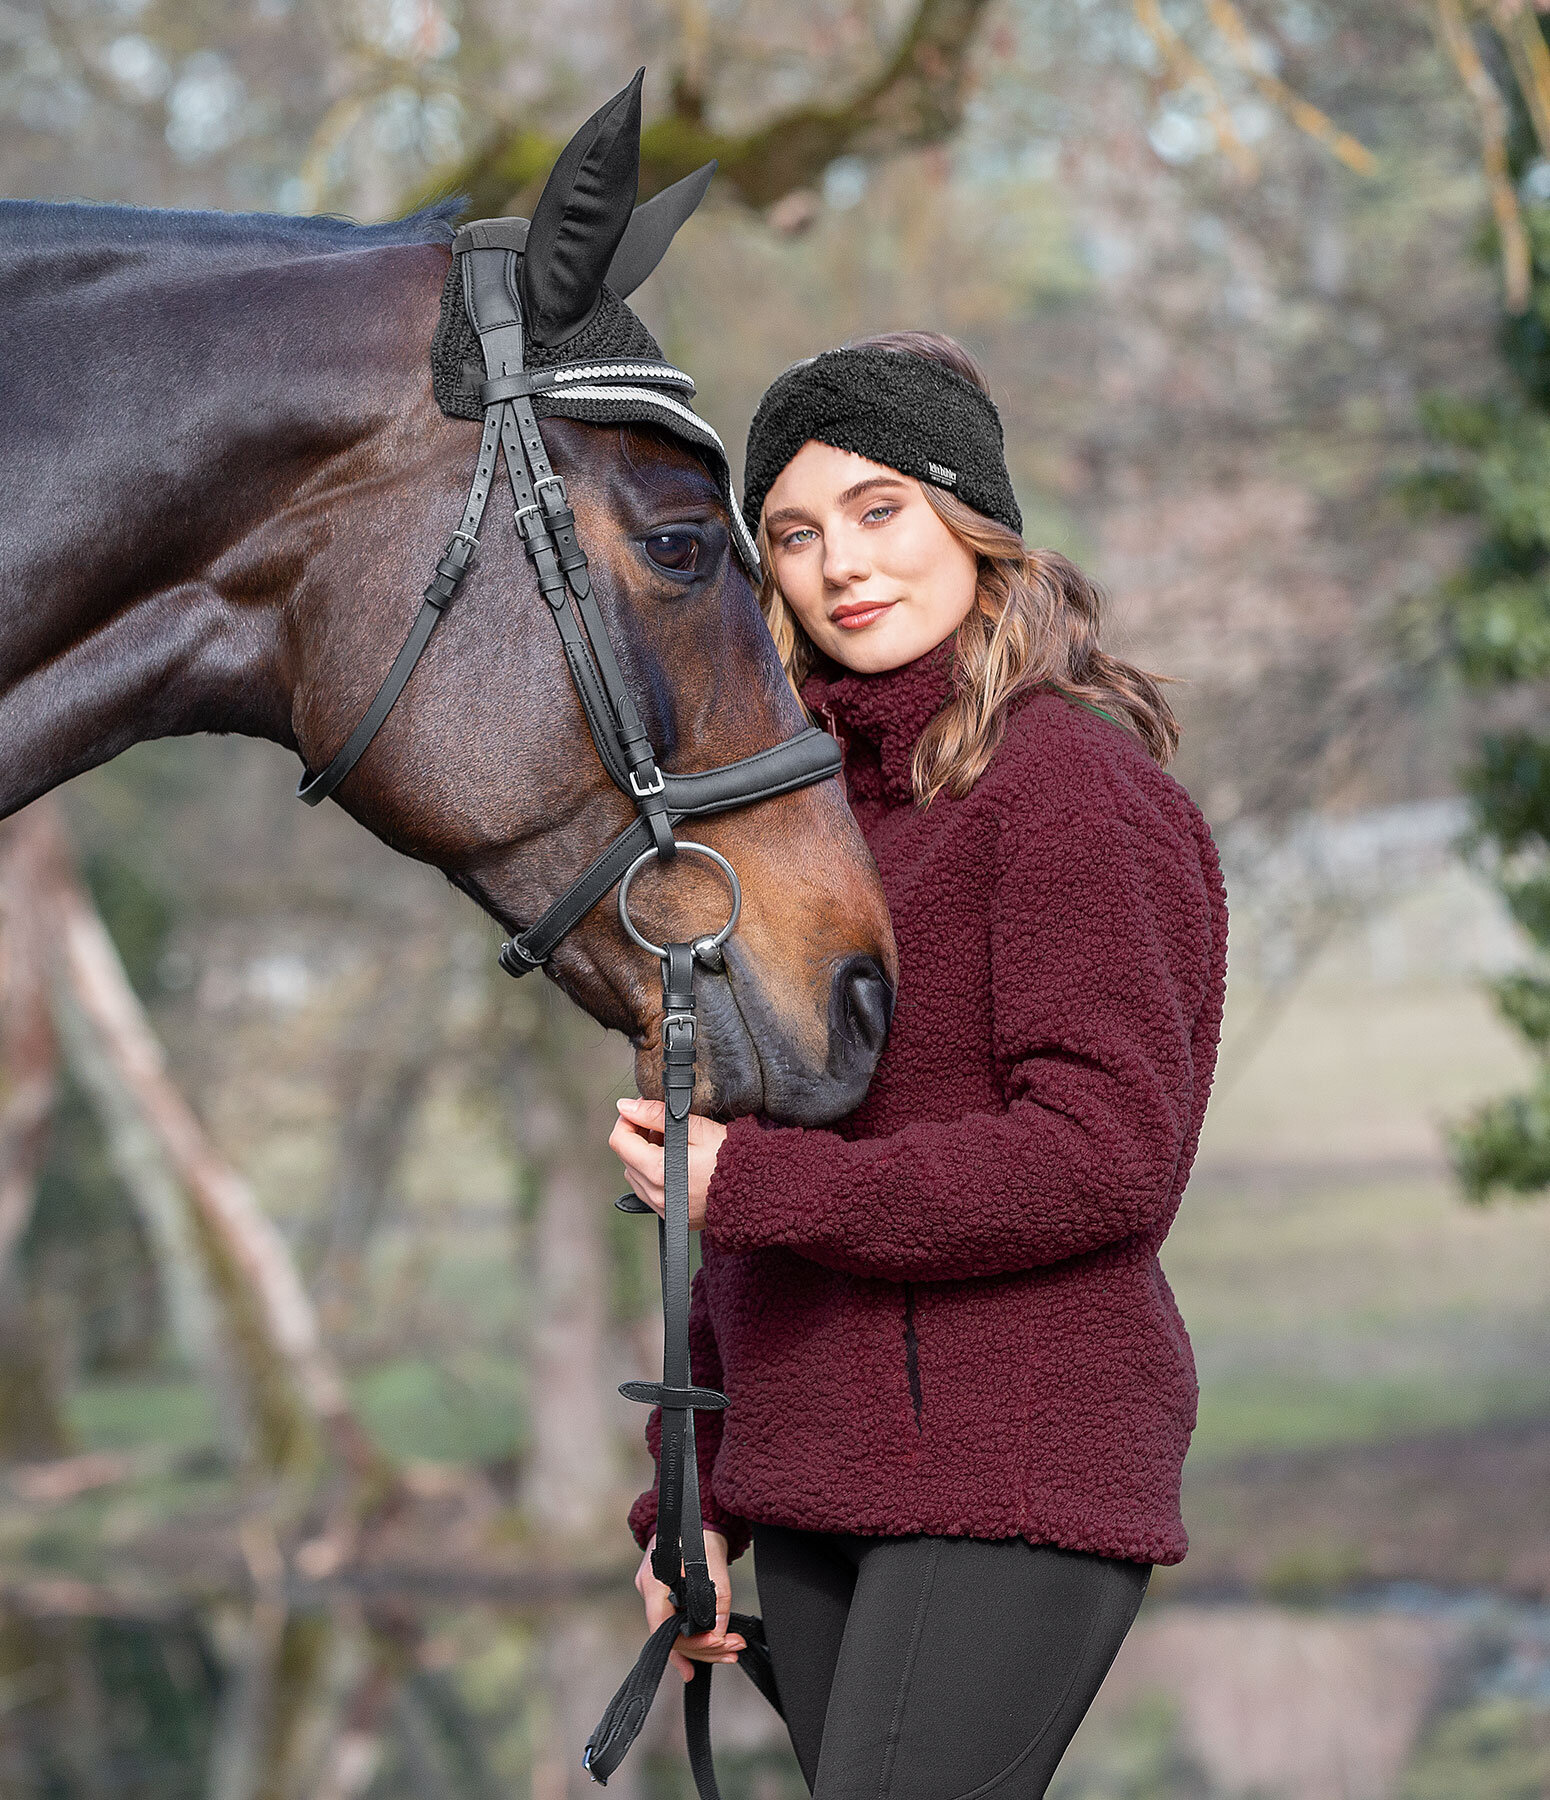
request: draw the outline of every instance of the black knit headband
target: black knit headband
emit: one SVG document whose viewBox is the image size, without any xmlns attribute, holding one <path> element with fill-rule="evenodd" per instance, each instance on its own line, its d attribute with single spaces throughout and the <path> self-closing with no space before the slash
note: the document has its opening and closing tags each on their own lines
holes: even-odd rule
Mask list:
<svg viewBox="0 0 1550 1800">
<path fill-rule="evenodd" d="M 1022 520 L 1006 465 L 1001 420 L 995 404 L 972 382 L 938 361 L 905 351 L 862 347 L 830 350 L 792 366 L 776 378 L 761 400 L 750 425 L 745 460 L 743 513 L 755 537 L 764 500 L 785 465 L 810 438 L 846 450 L 954 492 L 970 506 L 1021 534 Z"/>
</svg>

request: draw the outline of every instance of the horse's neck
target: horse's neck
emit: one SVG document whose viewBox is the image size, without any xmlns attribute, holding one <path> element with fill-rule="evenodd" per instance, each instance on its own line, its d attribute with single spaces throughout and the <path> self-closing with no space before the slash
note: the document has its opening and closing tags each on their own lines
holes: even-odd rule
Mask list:
<svg viewBox="0 0 1550 1800">
<path fill-rule="evenodd" d="M 372 435 L 392 402 L 394 367 L 372 309 L 386 249 L 353 256 L 310 256 L 267 266 L 217 257 L 205 262 L 129 243 L 16 246 L 0 252 L 0 367 L 5 367 L 6 406 L 0 414 L 0 798 L 0 815 L 144 738 L 202 730 L 236 731 L 290 741 L 280 610 L 298 569 L 271 525 L 289 504 Z"/>
</svg>

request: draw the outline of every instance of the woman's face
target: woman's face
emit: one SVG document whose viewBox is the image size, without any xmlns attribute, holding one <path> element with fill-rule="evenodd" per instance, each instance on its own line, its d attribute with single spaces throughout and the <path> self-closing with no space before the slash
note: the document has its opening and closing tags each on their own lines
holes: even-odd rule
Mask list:
<svg viewBox="0 0 1550 1800">
<path fill-rule="evenodd" d="M 852 452 L 809 439 L 783 469 L 765 499 L 763 515 L 773 559 L 773 574 L 789 606 L 815 645 L 852 670 L 869 674 L 895 668 L 924 654 L 954 632 L 976 601 L 977 558 L 938 517 L 916 479 Z"/>
</svg>

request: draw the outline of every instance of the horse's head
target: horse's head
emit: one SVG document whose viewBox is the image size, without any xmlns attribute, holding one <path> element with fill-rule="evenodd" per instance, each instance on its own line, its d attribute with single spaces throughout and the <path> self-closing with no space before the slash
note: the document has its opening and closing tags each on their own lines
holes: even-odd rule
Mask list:
<svg viewBox="0 0 1550 1800">
<path fill-rule="evenodd" d="M 339 802 L 395 847 L 435 864 L 513 933 L 530 926 L 636 813 L 600 760 L 558 634 L 509 510 L 490 505 L 474 569 L 440 622 L 403 694 L 338 792 Z M 541 394 L 544 448 L 566 488 L 589 578 L 622 674 L 664 771 L 707 771 L 784 741 L 804 725 L 749 582 L 757 558 L 738 515 L 718 439 L 687 408 L 567 403 Z M 833 779 L 677 826 L 727 857 L 742 882 L 742 912 L 719 969 L 701 972 L 697 1109 L 725 1116 L 751 1110 L 796 1123 L 822 1123 L 851 1111 L 862 1099 L 885 1040 L 897 972 L 895 944 L 874 863 Z M 410 554 L 427 573 L 456 518 L 477 454 L 477 437 L 456 397 L 462 373 L 446 348 L 468 324 L 448 283 L 437 338 L 439 411 L 423 392 L 431 280 L 380 298 L 400 340 L 418 353 L 418 399 L 384 408 L 380 425 L 328 475 L 329 496 L 288 621 L 294 738 L 312 770 L 321 769 L 349 737 L 402 642 L 420 582 L 404 572 Z M 575 135 L 551 172 L 514 265 L 530 367 L 617 355 L 664 362 L 623 297 L 646 276 L 704 190 L 708 169 L 636 210 L 641 74 Z M 660 1093 L 661 968 L 624 933 L 611 894 L 565 936 L 544 966 L 577 1003 L 636 1043 L 641 1090 Z M 658 944 L 713 934 L 728 916 L 728 887 L 707 859 L 685 854 L 642 868 L 629 893 L 631 918 Z M 447 273 L 444 249 L 413 250 L 430 277 Z"/>
</svg>

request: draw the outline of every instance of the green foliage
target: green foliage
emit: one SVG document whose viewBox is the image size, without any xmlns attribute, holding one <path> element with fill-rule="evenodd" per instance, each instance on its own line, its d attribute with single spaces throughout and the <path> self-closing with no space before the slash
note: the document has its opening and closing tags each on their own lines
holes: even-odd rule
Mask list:
<svg viewBox="0 0 1550 1800">
<path fill-rule="evenodd" d="M 1526 875 L 1501 875 L 1500 885 L 1515 918 L 1538 943 L 1550 942 L 1550 870 L 1540 870 Z"/>
<path fill-rule="evenodd" d="M 1464 785 L 1474 804 L 1477 836 L 1491 840 L 1508 854 L 1524 849 L 1550 845 L 1550 739 L 1523 731 L 1485 735 L 1480 742 L 1475 763 L 1464 772 Z"/>
<path fill-rule="evenodd" d="M 1437 460 L 1402 483 L 1403 495 L 1415 509 L 1472 516 L 1480 528 L 1466 567 L 1433 599 L 1432 642 L 1463 682 L 1482 690 L 1515 690 L 1550 681 L 1550 205 L 1524 193 L 1521 208 L 1531 252 L 1532 301 L 1524 314 L 1503 317 L 1498 345 L 1510 388 L 1493 398 L 1432 395 L 1422 404 L 1422 421 L 1438 448 Z M 1498 1009 L 1539 1055 L 1550 1058 L 1550 813 L 1550 734 L 1522 729 L 1484 734 L 1462 779 L 1475 813 L 1472 840 L 1521 924 L 1547 960 L 1493 986 Z M 1467 1196 L 1478 1203 L 1501 1191 L 1537 1193 L 1550 1187 L 1550 1072 L 1550 1067 L 1528 1091 L 1483 1106 L 1447 1132 L 1455 1171 Z M 1518 181 L 1539 153 L 1521 96 L 1510 91 L 1509 162 Z"/>
<path fill-rule="evenodd" d="M 1467 1198 L 1480 1204 L 1500 1189 L 1518 1193 L 1538 1193 L 1550 1187 L 1550 1081 L 1544 1081 L 1533 1089 L 1484 1104 L 1447 1133 L 1454 1169 Z"/>
<path fill-rule="evenodd" d="M 1537 1049 L 1542 1050 L 1550 1040 L 1550 978 L 1521 970 L 1499 980 L 1491 986 L 1499 1010 Z"/>
<path fill-rule="evenodd" d="M 1451 610 L 1454 652 L 1461 674 L 1472 685 L 1485 686 L 1550 677 L 1550 581 L 1541 576 L 1512 578 L 1457 595 Z"/>
</svg>

